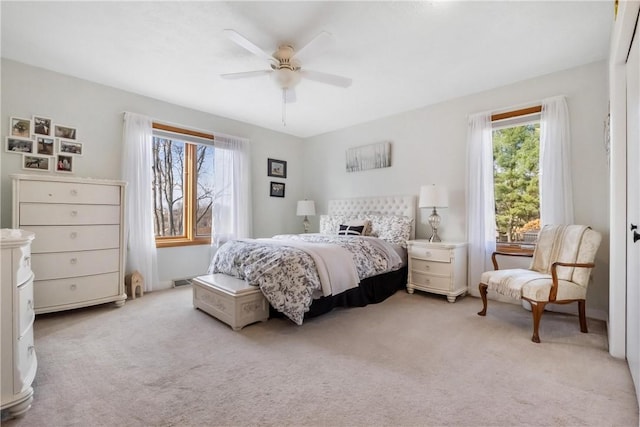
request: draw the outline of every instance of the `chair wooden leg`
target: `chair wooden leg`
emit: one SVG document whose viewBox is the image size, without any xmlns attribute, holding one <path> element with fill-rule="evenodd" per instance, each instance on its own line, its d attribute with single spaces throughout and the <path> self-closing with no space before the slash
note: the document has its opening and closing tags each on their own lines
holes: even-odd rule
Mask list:
<svg viewBox="0 0 640 427">
<path fill-rule="evenodd" d="M 546 303 L 542 302 L 533 302 L 529 301 L 531 305 L 531 309 L 533 317 L 533 332 L 532 341 L 536 343 L 540 343 L 539 332 L 539 326 L 540 322 Z"/>
<path fill-rule="evenodd" d="M 487 307 L 487 291 L 488 285 L 486 284 L 480 283 L 479 286 L 479 290 L 480 294 L 483 304 L 483 308 L 480 312 L 476 313 L 481 316 L 485 316 L 486 315 Z"/>
<path fill-rule="evenodd" d="M 588 333 L 586 314 L 586 301 L 584 300 L 580 300 L 578 301 L 579 307 L 579 311 L 580 329 L 582 333 Z"/>
</svg>

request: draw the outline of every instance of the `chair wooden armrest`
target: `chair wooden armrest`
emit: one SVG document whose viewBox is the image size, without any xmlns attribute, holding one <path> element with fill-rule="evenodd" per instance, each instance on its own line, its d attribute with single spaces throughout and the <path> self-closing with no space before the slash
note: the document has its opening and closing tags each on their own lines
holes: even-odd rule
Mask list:
<svg viewBox="0 0 640 427">
<path fill-rule="evenodd" d="M 553 284 L 549 295 L 549 302 L 553 302 L 556 300 L 558 288 L 558 283 L 557 272 L 556 270 L 558 266 L 565 267 L 590 268 L 594 268 L 596 263 L 574 263 L 558 262 L 554 262 L 551 267 L 551 272 Z"/>
<path fill-rule="evenodd" d="M 491 258 L 494 268 L 494 270 L 499 270 L 498 264 L 497 261 L 496 256 L 503 256 L 524 257 L 531 257 L 533 256 L 533 252 L 512 252 L 498 251 L 494 251 Z"/>
</svg>

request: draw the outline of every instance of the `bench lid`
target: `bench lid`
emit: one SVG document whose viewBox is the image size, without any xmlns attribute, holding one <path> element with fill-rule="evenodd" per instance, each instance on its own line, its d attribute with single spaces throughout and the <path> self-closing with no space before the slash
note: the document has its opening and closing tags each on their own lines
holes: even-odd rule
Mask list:
<svg viewBox="0 0 640 427">
<path fill-rule="evenodd" d="M 218 273 L 214 274 L 196 277 L 194 280 L 210 285 L 215 288 L 224 290 L 230 293 L 239 295 L 242 294 L 260 291 L 259 287 L 250 285 L 244 280 L 224 274 Z"/>
</svg>

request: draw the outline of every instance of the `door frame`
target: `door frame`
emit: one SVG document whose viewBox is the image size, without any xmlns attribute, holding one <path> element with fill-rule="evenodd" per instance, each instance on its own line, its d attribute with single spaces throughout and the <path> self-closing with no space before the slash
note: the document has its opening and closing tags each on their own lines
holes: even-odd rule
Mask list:
<svg viewBox="0 0 640 427">
<path fill-rule="evenodd" d="M 626 251 L 627 233 L 626 202 L 627 192 L 626 169 L 627 146 L 626 129 L 626 89 L 625 66 L 628 52 L 632 41 L 640 6 L 640 1 L 626 1 L 618 3 L 618 12 L 613 27 L 609 63 L 610 125 L 610 252 L 608 329 L 609 353 L 614 357 L 624 359 L 626 355 Z"/>
</svg>

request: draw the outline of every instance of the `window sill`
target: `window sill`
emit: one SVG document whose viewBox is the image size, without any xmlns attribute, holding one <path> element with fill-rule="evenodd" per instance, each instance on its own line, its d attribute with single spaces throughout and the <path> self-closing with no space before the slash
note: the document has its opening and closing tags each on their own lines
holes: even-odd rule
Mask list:
<svg viewBox="0 0 640 427">
<path fill-rule="evenodd" d="M 210 245 L 211 241 L 207 238 L 197 239 L 195 240 L 177 239 L 166 238 L 161 240 L 156 240 L 156 248 L 160 248 L 177 247 L 184 246 L 205 245 Z"/>
<path fill-rule="evenodd" d="M 535 243 L 496 243 L 496 251 L 505 253 L 514 254 L 532 255 L 535 249 Z"/>
</svg>

